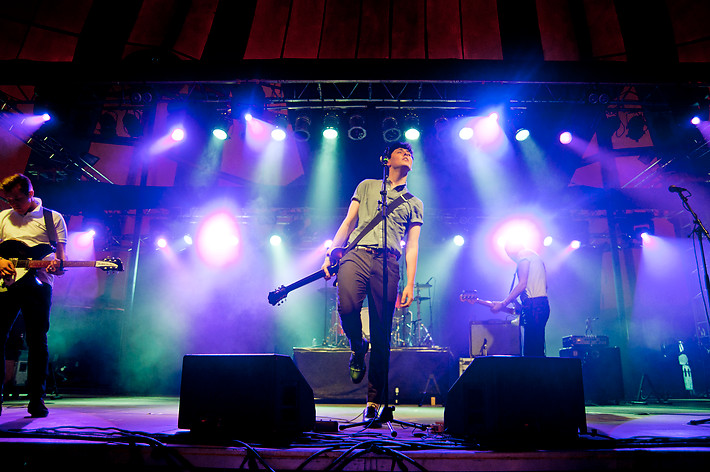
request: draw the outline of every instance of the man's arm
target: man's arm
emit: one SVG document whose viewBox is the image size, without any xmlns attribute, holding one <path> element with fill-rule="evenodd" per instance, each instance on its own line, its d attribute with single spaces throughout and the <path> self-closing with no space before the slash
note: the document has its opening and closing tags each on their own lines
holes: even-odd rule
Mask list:
<svg viewBox="0 0 710 472">
<path fill-rule="evenodd" d="M 352 200 L 345 218 L 341 224 L 334 237 L 331 247 L 326 255 L 322 268 L 325 272 L 325 280 L 331 279 L 331 275 L 328 270 L 331 265 L 329 254 L 333 248 L 344 247 L 350 235 L 355 228 L 358 220 L 358 213 L 360 204 L 357 200 Z"/>
<path fill-rule="evenodd" d="M 64 274 L 65 272 L 61 267 L 61 261 L 67 260 L 66 251 L 66 243 L 57 243 L 55 255 L 55 259 L 52 260 L 47 268 L 47 272 L 59 276 Z"/>
<path fill-rule="evenodd" d="M 520 261 L 517 271 L 519 281 L 513 288 L 505 299 L 499 302 L 495 302 L 491 308 L 491 311 L 498 312 L 508 305 L 520 295 L 524 292 L 527 286 L 530 265 L 530 261 L 526 259 Z"/>
<path fill-rule="evenodd" d="M 405 255 L 407 278 L 407 283 L 402 292 L 401 301 L 401 307 L 406 307 L 410 306 L 413 300 L 414 286 L 418 257 L 419 239 L 421 228 L 421 224 L 414 224 L 409 228 L 407 240 L 405 247 Z"/>
</svg>

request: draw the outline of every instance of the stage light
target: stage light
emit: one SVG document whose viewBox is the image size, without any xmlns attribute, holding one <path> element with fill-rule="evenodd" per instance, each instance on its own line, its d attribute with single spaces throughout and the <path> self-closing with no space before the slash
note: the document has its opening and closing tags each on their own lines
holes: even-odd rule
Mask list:
<svg viewBox="0 0 710 472">
<path fill-rule="evenodd" d="M 115 137 L 117 134 L 116 126 L 117 128 L 117 120 L 116 116 L 112 113 L 103 113 L 99 118 L 98 122 L 99 126 L 99 132 L 101 136 L 106 137 Z"/>
<path fill-rule="evenodd" d="M 389 142 L 393 142 L 398 141 L 401 137 L 401 131 L 398 122 L 396 118 L 392 116 L 388 116 L 383 119 L 382 126 L 382 133 L 384 141 Z"/>
<path fill-rule="evenodd" d="M 189 234 L 185 234 L 183 237 L 183 241 L 188 245 L 192 245 L 193 244 L 193 240 L 191 236 Z"/>
<path fill-rule="evenodd" d="M 253 117 L 252 113 L 248 112 L 247 111 L 244 115 L 244 120 L 248 122 L 251 121 L 252 121 Z"/>
<path fill-rule="evenodd" d="M 530 131 L 524 128 L 521 128 L 516 131 L 515 135 L 515 139 L 520 142 L 525 141 L 530 135 Z"/>
<path fill-rule="evenodd" d="M 231 120 L 226 117 L 219 117 L 214 127 L 212 133 L 214 137 L 220 140 L 225 140 L 229 137 L 228 132 Z"/>
<path fill-rule="evenodd" d="M 157 248 L 163 249 L 167 247 L 167 242 L 166 238 L 162 237 L 160 237 L 156 240 L 156 244 Z"/>
<path fill-rule="evenodd" d="M 333 243 L 333 240 L 331 239 L 324 241 L 324 249 L 330 249 Z"/>
<path fill-rule="evenodd" d="M 185 132 L 182 128 L 178 127 L 178 128 L 173 129 L 170 136 L 173 141 L 180 141 L 184 140 L 185 136 Z"/>
<path fill-rule="evenodd" d="M 143 125 L 138 115 L 134 113 L 127 113 L 122 117 L 122 122 L 124 129 L 129 136 L 134 137 L 139 137 L 143 135 Z"/>
<path fill-rule="evenodd" d="M 286 139 L 286 132 L 288 125 L 288 121 L 286 116 L 282 114 L 277 114 L 274 119 L 274 124 L 275 128 L 271 132 L 271 138 L 277 141 L 282 141 Z"/>
<path fill-rule="evenodd" d="M 359 114 L 354 114 L 350 116 L 349 121 L 348 137 L 352 140 L 361 140 L 365 138 L 367 134 L 365 127 L 365 120 L 363 116 Z"/>
<path fill-rule="evenodd" d="M 43 113 L 41 116 L 43 121 L 46 122 L 50 120 L 51 118 L 51 116 L 47 113 Z"/>
<path fill-rule="evenodd" d="M 548 247 L 552 245 L 553 239 L 551 236 L 548 236 L 544 238 L 543 242 L 543 246 Z"/>
<path fill-rule="evenodd" d="M 564 144 L 568 144 L 571 143 L 572 139 L 572 135 L 569 131 L 564 131 L 559 135 L 559 139 L 560 143 Z"/>
<path fill-rule="evenodd" d="M 455 245 L 460 247 L 464 245 L 465 241 L 463 236 L 459 235 L 455 235 L 453 239 L 453 242 Z"/>
<path fill-rule="evenodd" d="M 628 122 L 627 127 L 627 133 L 626 135 L 628 138 L 638 142 L 646 133 L 647 129 L 647 124 L 645 118 L 640 113 L 631 117 Z"/>
<path fill-rule="evenodd" d="M 464 126 L 459 132 L 459 138 L 463 140 L 469 140 L 473 137 L 474 133 L 473 129 L 467 126 Z"/>
<path fill-rule="evenodd" d="M 340 122 L 338 115 L 334 112 L 329 112 L 324 116 L 323 123 L 324 128 L 322 134 L 324 138 L 332 140 L 338 138 L 338 129 Z"/>
<path fill-rule="evenodd" d="M 408 113 L 404 118 L 403 123 L 405 131 L 405 138 L 408 140 L 418 140 L 420 136 L 420 132 L 419 127 L 420 126 L 419 117 L 413 113 Z"/>
<path fill-rule="evenodd" d="M 499 114 L 497 112 L 493 112 L 489 114 L 488 118 L 493 121 L 498 122 L 499 118 Z"/>
<path fill-rule="evenodd" d="M 309 116 L 301 115 L 296 118 L 294 125 L 294 138 L 298 141 L 304 142 L 309 140 L 311 135 L 310 129 L 311 125 L 311 120 Z"/>
<path fill-rule="evenodd" d="M 574 240 L 570 242 L 570 247 L 575 250 L 580 248 L 581 246 L 581 241 L 577 240 Z"/>
<path fill-rule="evenodd" d="M 691 124 L 696 125 L 696 126 L 700 124 L 701 120 L 700 117 L 696 116 L 694 116 L 691 120 Z"/>
<path fill-rule="evenodd" d="M 278 235 L 272 235 L 269 241 L 272 246 L 277 246 L 281 245 L 282 241 L 282 238 Z"/>
</svg>

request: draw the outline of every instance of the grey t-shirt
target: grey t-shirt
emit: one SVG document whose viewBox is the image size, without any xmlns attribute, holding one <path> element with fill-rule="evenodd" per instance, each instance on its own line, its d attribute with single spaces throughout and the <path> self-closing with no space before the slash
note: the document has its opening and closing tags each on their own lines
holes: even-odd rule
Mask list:
<svg viewBox="0 0 710 472">
<path fill-rule="evenodd" d="M 401 243 L 412 224 L 423 224 L 423 202 L 415 196 L 400 205 L 388 216 L 387 227 L 387 244 L 389 249 L 401 255 Z M 380 193 L 382 182 L 376 179 L 365 179 L 358 185 L 351 200 L 359 201 L 358 224 L 349 237 L 348 243 L 354 240 L 380 209 L 378 203 L 381 197 Z M 359 241 L 357 245 L 382 248 L 382 221 Z M 396 199 L 408 191 L 406 185 L 391 188 L 391 183 L 387 181 L 387 200 L 388 206 Z"/>
</svg>

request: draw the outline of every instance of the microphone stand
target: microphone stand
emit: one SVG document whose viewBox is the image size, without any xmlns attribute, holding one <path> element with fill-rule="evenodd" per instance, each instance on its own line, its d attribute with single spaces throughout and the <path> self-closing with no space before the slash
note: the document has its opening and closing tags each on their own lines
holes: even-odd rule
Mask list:
<svg viewBox="0 0 710 472">
<path fill-rule="evenodd" d="M 384 401 L 381 411 L 378 416 L 373 419 L 340 427 L 341 430 L 348 428 L 362 426 L 366 429 L 372 427 L 379 428 L 383 423 L 386 424 L 392 437 L 396 437 L 397 433 L 392 426 L 393 423 L 426 431 L 426 425 L 394 419 L 393 413 L 396 407 L 389 405 L 389 362 L 390 356 L 388 355 L 384 371 L 384 385 L 383 389 Z M 382 301 L 382 312 L 379 316 L 390 316 L 390 308 L 387 303 L 388 276 L 387 223 L 387 189 L 389 153 L 386 151 L 381 158 L 383 169 L 382 187 L 380 192 L 381 196 L 380 209 L 382 216 L 382 242 L 383 246 L 382 259 L 383 282 Z M 389 327 L 391 333 L 391 321 Z M 394 311 L 394 305 L 391 310 Z"/>
<path fill-rule="evenodd" d="M 710 235 L 698 216 L 689 204 L 687 196 L 683 194 L 684 189 L 677 192 L 682 201 L 683 207 L 690 212 L 693 217 L 694 228 L 691 234 L 693 233 L 697 234 L 699 243 L 702 263 L 704 271 L 706 297 L 706 300 L 710 300 L 710 278 L 708 274 L 708 270 L 703 242 L 703 235 L 710 242 Z M 687 424 L 696 425 L 710 423 L 710 418 L 704 418 L 706 419 L 692 420 Z M 706 303 L 704 303 L 705 314 L 708 321 L 708 325 L 710 326 L 710 317 L 708 314 L 708 308 Z"/>
</svg>

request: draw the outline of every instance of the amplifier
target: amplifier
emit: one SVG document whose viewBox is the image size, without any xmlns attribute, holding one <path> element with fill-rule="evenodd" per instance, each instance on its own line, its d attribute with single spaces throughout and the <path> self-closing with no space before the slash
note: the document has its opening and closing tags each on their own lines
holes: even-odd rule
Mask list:
<svg viewBox="0 0 710 472">
<path fill-rule="evenodd" d="M 606 336 L 590 336 L 572 335 L 567 336 L 563 337 L 562 342 L 564 348 L 586 346 L 605 347 L 609 347 L 609 338 Z"/>
</svg>

